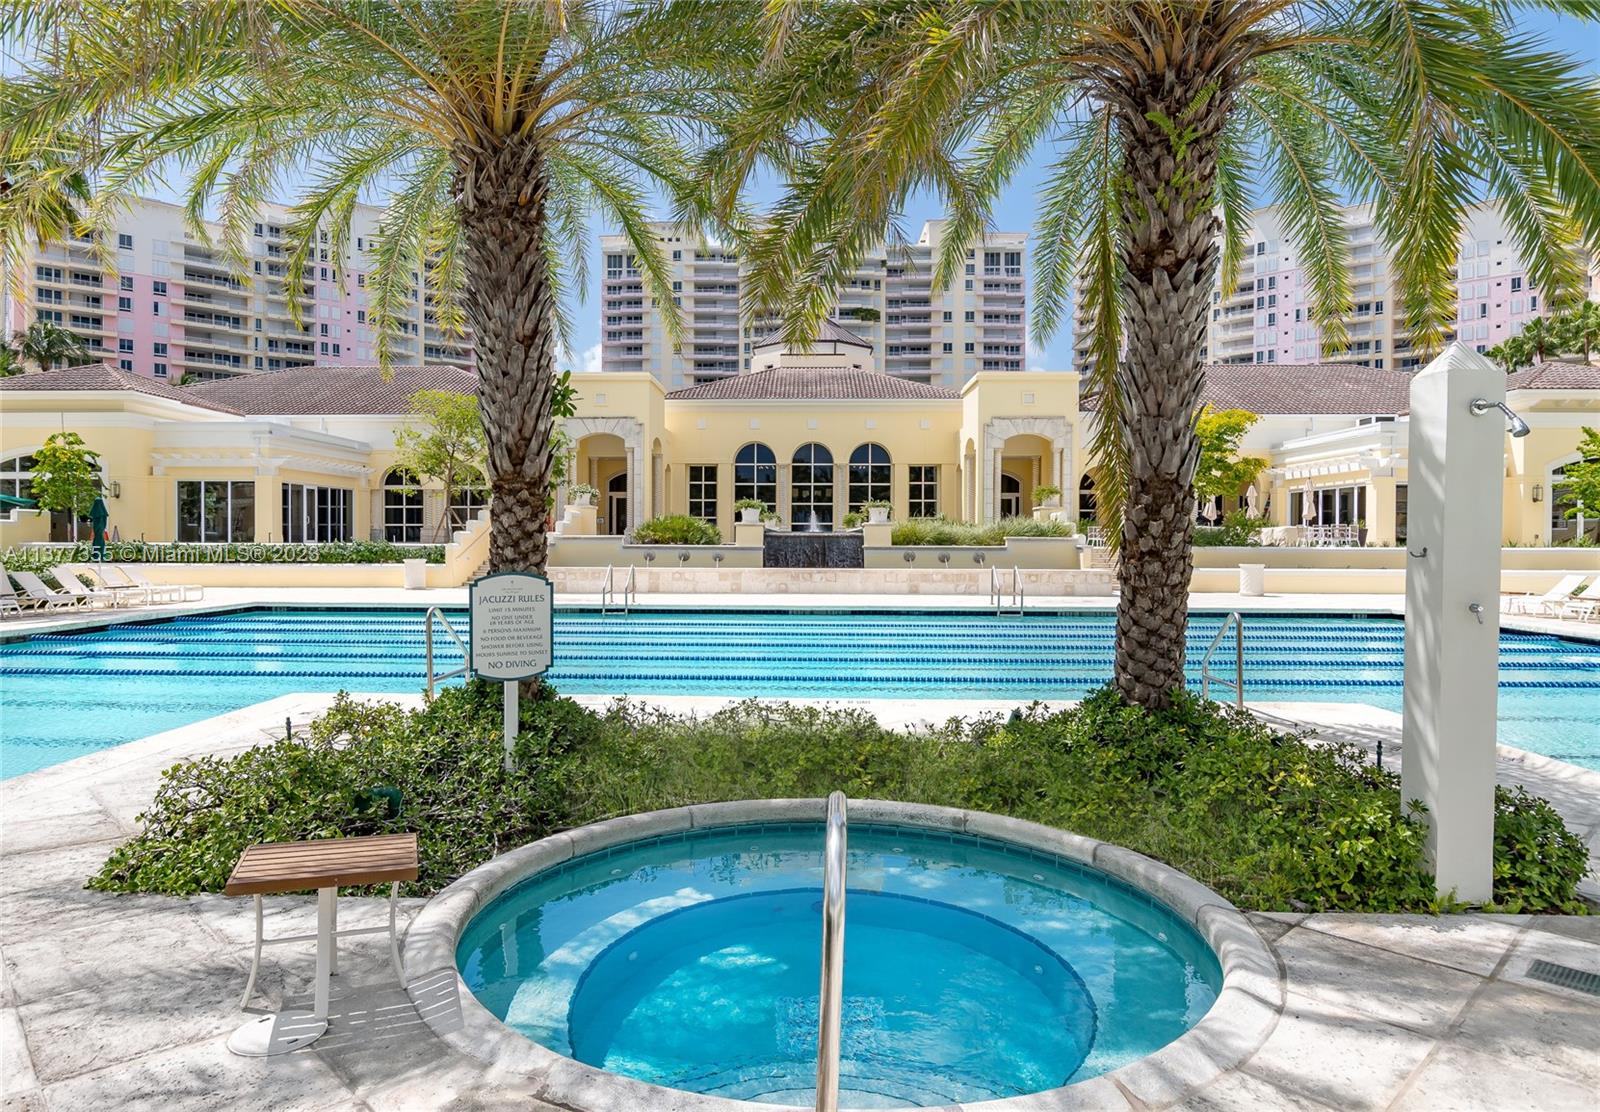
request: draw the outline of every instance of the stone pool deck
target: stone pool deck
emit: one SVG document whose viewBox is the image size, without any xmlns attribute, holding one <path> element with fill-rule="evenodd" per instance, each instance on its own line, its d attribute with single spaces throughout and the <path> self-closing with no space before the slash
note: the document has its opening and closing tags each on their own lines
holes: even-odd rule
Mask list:
<svg viewBox="0 0 1600 1112">
<path fill-rule="evenodd" d="M 308 1050 L 275 1059 L 240 1059 L 226 1052 L 225 1038 L 243 1018 L 237 1008 L 251 948 L 247 899 L 112 896 L 83 890 L 81 881 L 130 833 L 162 770 L 181 756 L 238 751 L 279 733 L 286 715 L 300 725 L 327 704 L 326 695 L 293 695 L 0 783 L 0 1108 L 7 1112 L 76 1112 L 81 1109 L 368 1110 L 546 1108 L 537 1079 L 507 1077 L 456 1052 L 432 1034 L 392 976 L 378 935 L 347 942 L 335 984 L 330 1033 Z M 1096 1092 L 1098 1108 L 1271 1109 L 1593 1109 L 1600 1086 L 1600 998 L 1530 979 L 1529 965 L 1539 959 L 1600 974 L 1600 917 L 1275 915 L 1249 917 L 1276 956 L 1286 1006 L 1263 1043 L 1236 1068 L 1195 1092 L 1174 1075 L 1171 1099 L 1152 1104 L 1120 1090 Z M 309 945 L 267 950 L 255 1009 L 308 1000 L 313 956 Z M 1502 754 L 1502 775 L 1563 787 L 1562 808 L 1593 837 L 1600 829 L 1600 773 L 1548 779 L 1561 770 L 1516 765 Z M 315 904 L 310 896 L 269 899 L 268 935 L 310 930 Z M 341 927 L 381 922 L 383 901 L 344 900 Z M 1324 730 L 1353 737 L 1384 727 L 1381 711 L 1373 717 L 1326 721 Z M 1303 715 L 1297 706 L 1262 708 L 1283 718 Z M 421 903 L 404 901 L 408 922 Z"/>
</svg>

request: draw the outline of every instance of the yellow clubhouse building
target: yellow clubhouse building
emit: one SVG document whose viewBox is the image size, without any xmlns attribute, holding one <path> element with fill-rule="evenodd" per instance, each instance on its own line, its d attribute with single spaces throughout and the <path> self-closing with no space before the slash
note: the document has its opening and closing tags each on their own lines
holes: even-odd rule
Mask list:
<svg viewBox="0 0 1600 1112">
<path fill-rule="evenodd" d="M 804 351 L 773 342 L 757 347 L 749 372 L 670 392 L 649 372 L 575 374 L 579 411 L 565 424 L 571 481 L 597 490 L 593 509 L 567 512 L 562 494 L 551 522 L 558 532 L 627 534 L 646 518 L 685 513 L 716 524 L 731 542 L 738 501 L 755 498 L 776 515 L 776 528 L 834 530 L 869 503 L 889 502 L 892 520 L 938 516 L 970 521 L 1044 513 L 1093 518 L 1094 481 L 1085 453 L 1092 420 L 1075 372 L 980 372 L 957 390 L 879 373 L 869 343 L 834 325 Z M 451 366 L 398 367 L 389 378 L 373 367 L 321 366 L 202 383 L 181 388 L 98 364 L 0 379 L 0 494 L 28 498 L 34 454 L 52 432 L 75 431 L 99 454 L 114 536 L 123 540 L 222 542 L 321 542 L 372 538 L 420 544 L 447 540 L 445 493 L 396 470 L 395 432 L 417 421 L 409 400 L 417 390 L 474 391 L 473 373 Z M 1408 373 L 1346 365 L 1233 364 L 1209 368 L 1206 401 L 1260 415 L 1243 448 L 1269 462 L 1256 487 L 1210 513 L 1252 505 L 1269 520 L 1267 543 L 1395 544 L 1405 539 Z M 1600 426 L 1600 367 L 1550 362 L 1508 378 L 1508 404 L 1531 425 L 1529 437 L 1507 440 L 1503 517 L 1507 543 L 1549 546 L 1596 527 L 1592 519 L 1568 518 L 1563 468 L 1576 460 L 1583 426 Z M 66 523 L 14 506 L 0 517 L 0 546 L 60 538 Z M 457 521 L 483 506 L 481 492 L 458 493 Z M 1036 495 L 1041 486 L 1064 490 L 1060 503 Z"/>
</svg>

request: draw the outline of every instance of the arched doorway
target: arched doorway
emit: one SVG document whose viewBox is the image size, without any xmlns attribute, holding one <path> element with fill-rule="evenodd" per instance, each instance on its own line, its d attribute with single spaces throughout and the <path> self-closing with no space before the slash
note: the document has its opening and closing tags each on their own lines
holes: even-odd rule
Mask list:
<svg viewBox="0 0 1600 1112">
<path fill-rule="evenodd" d="M 999 507 L 1001 517 L 1019 517 L 1022 513 L 1022 483 L 1017 477 L 1009 473 L 1002 473 L 1000 484 Z"/>
<path fill-rule="evenodd" d="M 1092 522 L 1097 520 L 1097 497 L 1095 491 L 1095 480 L 1091 474 L 1085 473 L 1080 480 L 1078 495 L 1078 519 Z"/>
<path fill-rule="evenodd" d="M 607 520 L 607 532 L 614 535 L 626 533 L 628 521 L 628 502 L 629 496 L 627 471 L 623 470 L 612 476 L 607 483 L 606 498 Z"/>
<path fill-rule="evenodd" d="M 791 523 L 794 530 L 831 530 L 833 526 L 834 502 L 834 467 L 831 452 L 823 445 L 815 442 L 802 445 L 793 455 L 791 478 Z"/>
</svg>

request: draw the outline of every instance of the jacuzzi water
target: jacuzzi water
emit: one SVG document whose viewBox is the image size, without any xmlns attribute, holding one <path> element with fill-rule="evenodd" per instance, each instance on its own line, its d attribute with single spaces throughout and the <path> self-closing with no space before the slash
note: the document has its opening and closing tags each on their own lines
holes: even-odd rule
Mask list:
<svg viewBox="0 0 1600 1112">
<path fill-rule="evenodd" d="M 852 823 L 849 832 L 840 1103 L 853 1107 L 933 1106 L 1037 1092 L 1107 1072 L 1170 1043 L 1200 1019 L 1215 1000 L 1221 976 L 1216 957 L 1191 928 L 1154 900 L 1097 871 L 996 841 L 910 828 Z M 819 986 L 823 828 L 818 822 L 717 828 L 628 843 L 536 875 L 496 899 L 471 921 L 456 951 L 463 979 L 481 1003 L 515 1030 L 565 1056 L 654 1084 L 729 1097 L 799 1105 L 813 1104 Z"/>
<path fill-rule="evenodd" d="M 553 680 L 565 693 L 766 696 L 798 698 L 997 699 L 1076 699 L 1110 679 L 1115 617 L 1105 611 L 1031 612 L 1022 618 L 981 613 L 741 610 L 637 611 L 627 615 L 563 609 L 556 614 Z M 122 625 L 93 632 L 41 635 L 0 645 L 0 776 L 13 776 L 292 692 L 321 691 L 418 692 L 423 680 L 422 611 L 365 609 L 293 610 L 255 609 Z M 1401 704 L 1403 625 L 1397 619 L 1356 616 L 1273 614 L 1246 619 L 1247 696 L 1254 700 L 1361 702 L 1397 711 Z M 1504 743 L 1600 770 L 1600 643 L 1503 631 L 1501 635 L 1499 737 Z M 1196 612 L 1188 625 L 1189 683 L 1197 686 L 1200 661 L 1222 616 Z M 454 643 L 439 635 L 440 671 L 460 664 Z M 465 631 L 464 613 L 451 617 Z"/>
</svg>

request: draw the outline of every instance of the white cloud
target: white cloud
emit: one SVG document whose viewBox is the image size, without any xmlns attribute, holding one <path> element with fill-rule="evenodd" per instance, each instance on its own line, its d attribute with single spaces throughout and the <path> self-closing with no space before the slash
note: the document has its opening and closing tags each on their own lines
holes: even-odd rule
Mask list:
<svg viewBox="0 0 1600 1112">
<path fill-rule="evenodd" d="M 601 343 L 596 343 L 581 352 L 576 361 L 576 366 L 570 368 L 576 373 L 598 373 L 601 369 Z"/>
</svg>

